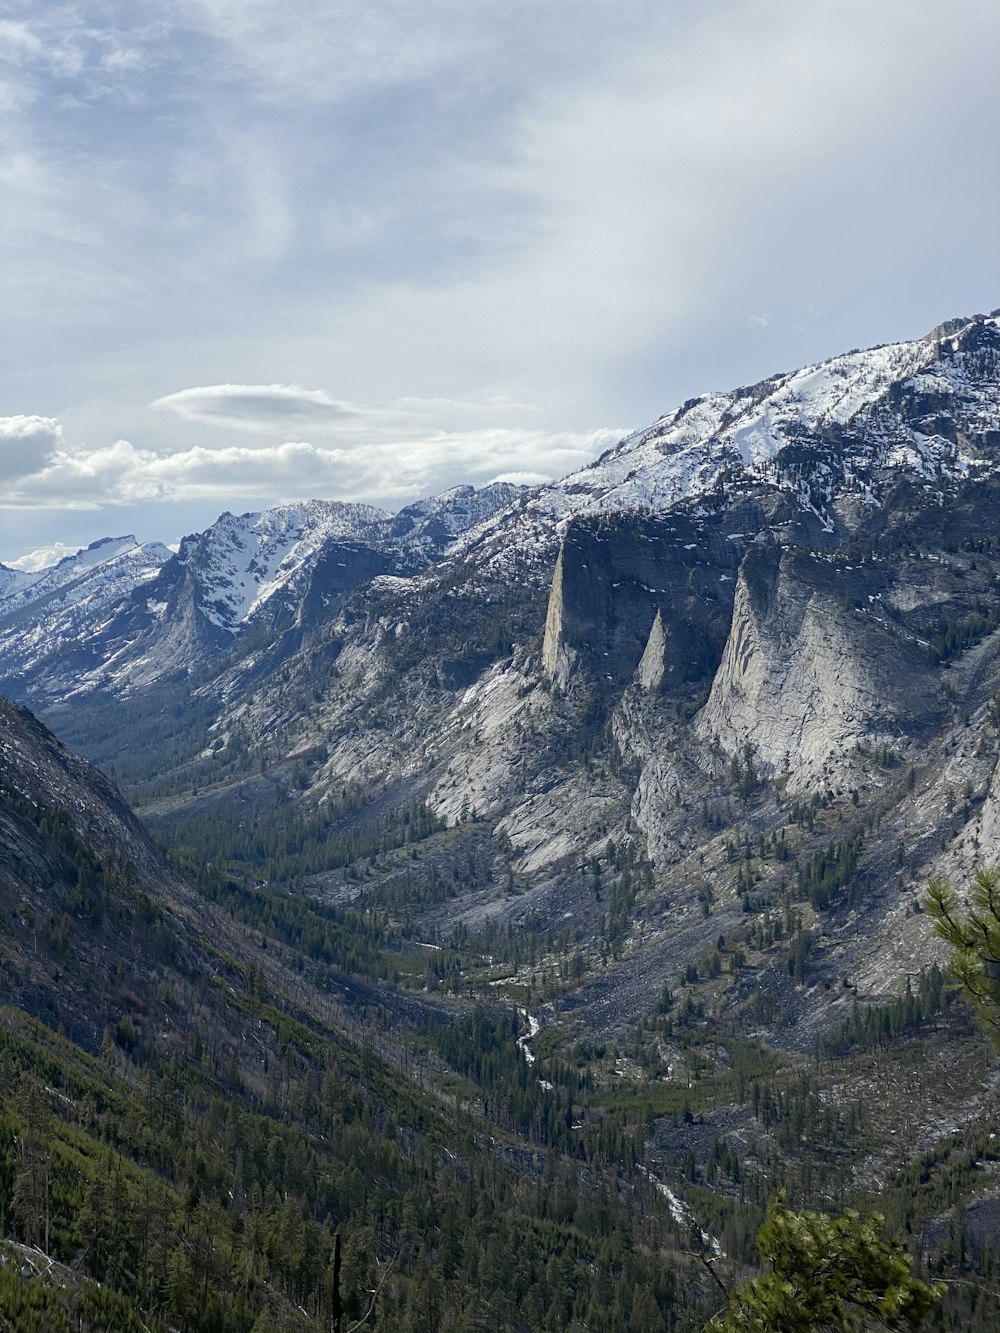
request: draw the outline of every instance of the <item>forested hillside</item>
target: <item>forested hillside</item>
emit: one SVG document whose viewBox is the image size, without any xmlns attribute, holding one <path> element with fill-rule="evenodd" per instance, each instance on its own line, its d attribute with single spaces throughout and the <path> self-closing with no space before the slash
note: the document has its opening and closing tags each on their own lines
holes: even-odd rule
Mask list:
<svg viewBox="0 0 1000 1333">
<path fill-rule="evenodd" d="M 766 1199 L 781 1184 L 795 1203 L 877 1201 L 932 1274 L 979 1276 L 951 1290 L 946 1308 L 969 1329 L 992 1328 L 994 1260 L 986 1203 L 973 1202 L 998 1158 L 986 1115 L 923 1153 L 895 1137 L 946 1066 L 956 1097 L 982 1080 L 987 1049 L 939 971 L 921 978 L 899 1004 L 854 1015 L 808 1060 L 777 1053 L 711 1020 L 698 969 L 623 1041 L 566 1047 L 546 1030 L 531 1036 L 520 1013 L 475 978 L 474 949 L 418 947 L 400 934 L 391 912 L 325 907 L 204 870 L 196 888 L 157 853 L 99 775 L 68 756 L 25 713 L 3 706 L 3 974 L 0 1191 L 6 1261 L 0 1277 L 0 1312 L 16 1328 L 328 1329 L 341 1299 L 344 1323 L 380 1329 L 699 1329 L 720 1301 L 703 1261 L 707 1258 L 731 1281 L 747 1273 Z M 660 1081 L 665 1042 L 686 1078 Z M 417 847 L 442 835 L 427 825 L 414 834 Z M 343 1247 L 338 1294 L 333 1251 L 339 1234 Z M 549 986 L 574 990 L 573 972 Z"/>
<path fill-rule="evenodd" d="M 693 1328 L 710 1305 L 667 1211 L 650 1207 L 651 1188 L 626 1161 L 630 1126 L 585 1149 L 569 1141 L 566 1112 L 581 1082 L 577 1072 L 563 1072 L 561 1092 L 547 1099 L 519 1045 L 512 1010 L 395 1010 L 369 980 L 387 971 L 379 933 L 357 913 L 303 908 L 301 902 L 215 879 L 203 896 L 188 886 L 109 800 L 100 776 L 69 760 L 27 715 L 3 706 L 3 745 L 11 765 L 3 780 L 3 999 L 0 1033 L 0 1207 L 5 1239 L 0 1314 L 18 1328 L 328 1328 L 336 1306 L 334 1238 L 343 1238 L 341 1297 L 346 1321 L 361 1320 L 379 1291 L 368 1324 L 387 1329 L 543 1326 L 563 1328 L 585 1318 L 602 1329 L 663 1328 L 679 1317 Z M 136 842 L 83 833 L 122 820 Z"/>
</svg>

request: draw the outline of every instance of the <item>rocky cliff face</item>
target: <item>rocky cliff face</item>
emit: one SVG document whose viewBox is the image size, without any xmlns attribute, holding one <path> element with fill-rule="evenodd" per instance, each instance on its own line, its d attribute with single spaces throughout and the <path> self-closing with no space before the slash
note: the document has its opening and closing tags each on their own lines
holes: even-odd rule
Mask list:
<svg viewBox="0 0 1000 1333">
<path fill-rule="evenodd" d="M 737 504 L 720 512 L 692 515 L 679 510 L 667 519 L 639 514 L 612 520 L 578 520 L 566 525 L 550 589 L 543 644 L 543 667 L 557 685 L 567 687 L 575 672 L 597 683 L 608 682 L 619 689 L 631 680 L 645 658 L 655 624 L 661 688 L 667 681 L 679 685 L 711 678 L 719 660 L 730 620 L 734 583 L 747 536 L 740 528 L 764 522 L 762 512 Z"/>
<path fill-rule="evenodd" d="M 644 650 L 635 674 L 635 680 L 646 692 L 655 693 L 662 689 L 671 674 L 677 669 L 676 656 L 673 644 L 668 643 L 662 613 L 658 608 Z"/>
<path fill-rule="evenodd" d="M 558 553 L 549 592 L 542 646 L 542 665 L 550 680 L 561 686 L 566 684 L 573 669 L 575 654 L 569 642 L 570 632 L 567 623 L 564 589 L 565 583 L 565 552 L 563 547 Z"/>
<path fill-rule="evenodd" d="M 740 568 L 730 634 L 706 704 L 698 720 L 698 734 L 732 758 L 741 756 L 767 777 L 787 780 L 789 792 L 807 791 L 824 779 L 846 780 L 858 767 L 858 748 L 905 747 L 935 732 L 946 712 L 940 687 L 919 644 L 870 609 L 878 603 L 885 574 L 847 565 L 843 561 L 770 545 L 753 548 Z"/>
</svg>

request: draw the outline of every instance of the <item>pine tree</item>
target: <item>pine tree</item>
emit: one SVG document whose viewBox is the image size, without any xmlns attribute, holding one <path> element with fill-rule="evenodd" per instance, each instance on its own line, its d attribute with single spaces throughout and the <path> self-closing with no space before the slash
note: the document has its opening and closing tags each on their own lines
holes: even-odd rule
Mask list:
<svg viewBox="0 0 1000 1333">
<path fill-rule="evenodd" d="M 21 1124 L 12 1194 L 13 1209 L 20 1223 L 23 1235 L 28 1244 L 41 1247 L 48 1253 L 50 1220 L 50 1166 L 47 1145 L 50 1116 L 42 1089 L 34 1078 L 23 1077 L 16 1100 L 16 1111 Z"/>
<path fill-rule="evenodd" d="M 943 1288 L 929 1286 L 912 1275 L 910 1258 L 902 1245 L 883 1236 L 884 1219 L 876 1213 L 865 1219 L 851 1210 L 834 1219 L 821 1213 L 793 1211 L 787 1207 L 782 1193 L 772 1201 L 758 1239 L 759 1252 L 771 1271 L 738 1287 L 731 1295 L 728 1308 L 710 1321 L 705 1333 L 859 1333 L 863 1330 L 884 1329 L 899 1333 L 919 1329 L 929 1312 L 939 1304 Z"/>
<path fill-rule="evenodd" d="M 951 967 L 970 997 L 984 1023 L 993 1031 L 995 1040 L 1000 1044 L 1000 866 L 983 867 L 975 873 L 965 910 L 948 879 L 934 878 L 930 880 L 924 906 L 935 922 L 937 932 L 951 947 Z"/>
</svg>

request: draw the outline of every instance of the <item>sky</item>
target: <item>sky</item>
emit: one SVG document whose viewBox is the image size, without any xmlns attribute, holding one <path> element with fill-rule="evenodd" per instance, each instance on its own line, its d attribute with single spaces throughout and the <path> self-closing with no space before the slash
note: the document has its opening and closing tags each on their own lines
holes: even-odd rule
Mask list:
<svg viewBox="0 0 1000 1333">
<path fill-rule="evenodd" d="M 1000 306 L 1000 5 L 986 0 L 622 0 L 134 0 L 0 1 L 0 561 L 43 560 L 111 533 L 172 542 L 216 517 L 314 496 L 371 502 L 391 509 L 462 482 L 560 477 L 693 394 L 745 384 L 855 347 L 921 336 L 943 320 Z"/>
</svg>

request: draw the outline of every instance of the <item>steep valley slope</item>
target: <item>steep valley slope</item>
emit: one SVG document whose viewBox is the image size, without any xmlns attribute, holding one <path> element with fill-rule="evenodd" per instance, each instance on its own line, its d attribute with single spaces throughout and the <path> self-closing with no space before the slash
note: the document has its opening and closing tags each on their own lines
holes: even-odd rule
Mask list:
<svg viewBox="0 0 1000 1333">
<path fill-rule="evenodd" d="M 504 1005 L 476 1006 L 444 994 L 417 997 L 395 982 L 390 942 L 369 917 L 252 890 L 202 869 L 195 884 L 159 852 L 107 779 L 63 748 L 29 713 L 0 700 L 0 1323 L 17 1329 L 160 1331 L 320 1330 L 347 1319 L 395 1333 L 441 1328 L 580 1328 L 583 1321 L 609 1332 L 699 1328 L 713 1307 L 703 1274 L 684 1252 L 686 1227 L 664 1204 L 648 1212 L 655 1188 L 623 1154 L 633 1131 L 590 1115 L 571 1135 L 565 1110 L 583 1085 L 577 1072 L 545 1060 L 543 1087 L 518 1040 L 519 1019 Z"/>
</svg>

